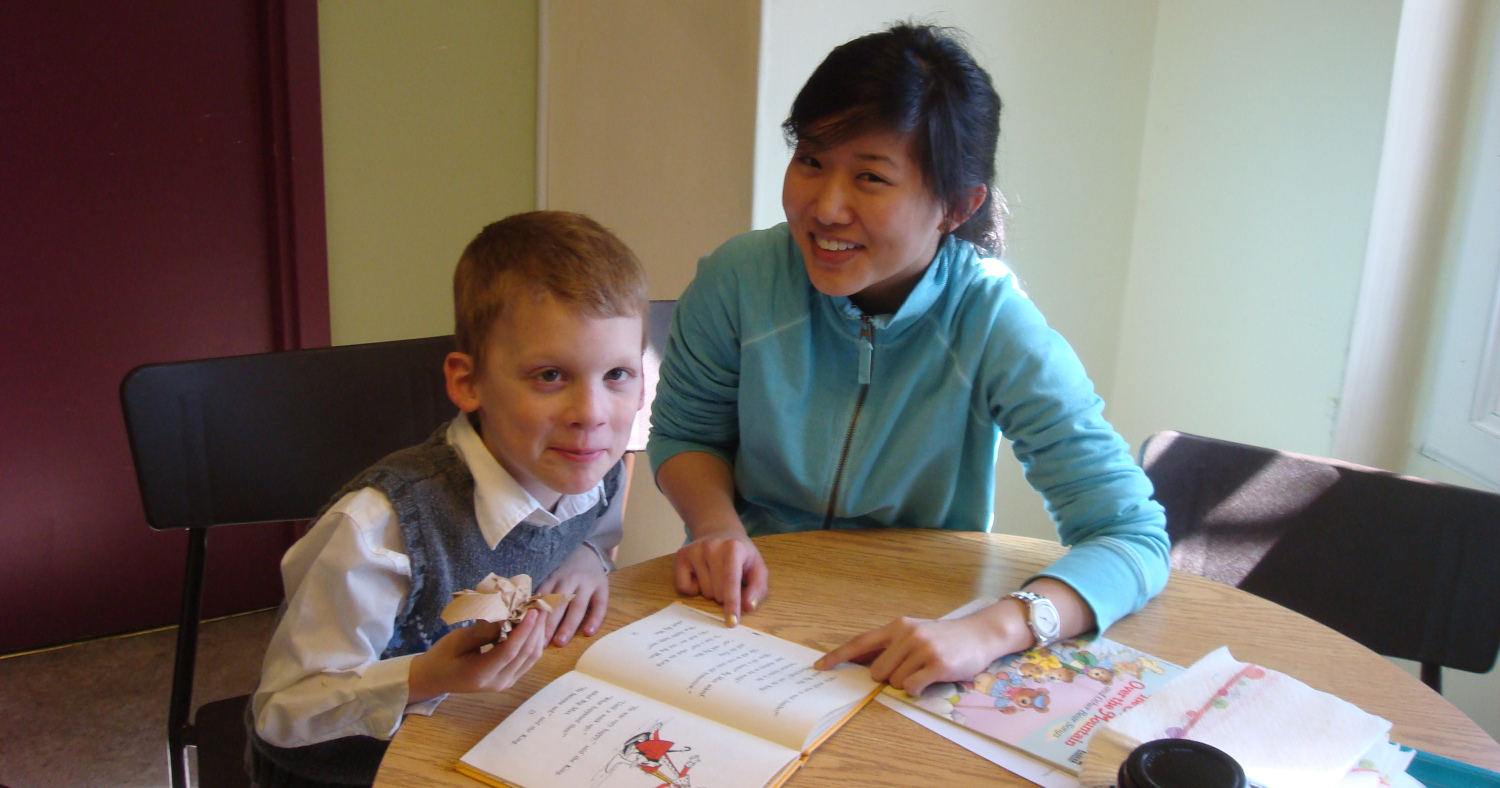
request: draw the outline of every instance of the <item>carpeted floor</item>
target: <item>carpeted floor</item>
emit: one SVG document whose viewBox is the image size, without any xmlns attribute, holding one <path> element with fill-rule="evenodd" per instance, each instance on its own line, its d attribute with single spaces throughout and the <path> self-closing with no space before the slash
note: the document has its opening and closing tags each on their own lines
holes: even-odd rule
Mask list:
<svg viewBox="0 0 1500 788">
<path fill-rule="evenodd" d="M 166 630 L 86 642 L 52 650 L 0 659 L 0 785 L 12 788 L 160 788 L 169 785 L 166 745 L 166 722 L 176 630 Z M 264 611 L 205 623 L 200 632 L 194 705 L 250 693 L 258 682 L 260 663 L 274 623 L 274 611 Z"/>
</svg>

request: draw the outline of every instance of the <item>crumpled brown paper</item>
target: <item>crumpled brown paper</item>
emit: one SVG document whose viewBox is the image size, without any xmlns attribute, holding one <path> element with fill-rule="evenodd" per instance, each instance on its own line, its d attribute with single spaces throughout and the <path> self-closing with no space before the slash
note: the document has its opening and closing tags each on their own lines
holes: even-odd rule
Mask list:
<svg viewBox="0 0 1500 788">
<path fill-rule="evenodd" d="M 569 603 L 574 594 L 550 594 L 531 596 L 532 581 L 528 574 L 520 574 L 508 579 L 492 573 L 478 583 L 475 589 L 455 592 L 452 600 L 441 613 L 441 620 L 450 625 L 476 619 L 499 623 L 502 631 L 501 639 L 505 638 L 514 626 L 518 624 L 528 610 L 535 609 L 548 613 Z"/>
</svg>

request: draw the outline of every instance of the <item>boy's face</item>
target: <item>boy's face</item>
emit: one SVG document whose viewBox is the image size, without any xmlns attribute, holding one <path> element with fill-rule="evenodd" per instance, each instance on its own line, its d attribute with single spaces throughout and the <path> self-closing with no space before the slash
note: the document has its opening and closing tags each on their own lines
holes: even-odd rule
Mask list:
<svg viewBox="0 0 1500 788">
<path fill-rule="evenodd" d="M 476 373 L 471 357 L 461 353 L 450 354 L 445 365 L 450 396 L 465 413 L 477 411 L 483 442 L 498 462 L 543 506 L 551 509 L 562 494 L 580 494 L 593 488 L 625 451 L 635 415 L 644 403 L 642 368 L 642 317 L 593 318 L 581 314 L 547 294 L 539 298 L 519 297 L 492 327 L 484 347 L 485 363 Z"/>
</svg>

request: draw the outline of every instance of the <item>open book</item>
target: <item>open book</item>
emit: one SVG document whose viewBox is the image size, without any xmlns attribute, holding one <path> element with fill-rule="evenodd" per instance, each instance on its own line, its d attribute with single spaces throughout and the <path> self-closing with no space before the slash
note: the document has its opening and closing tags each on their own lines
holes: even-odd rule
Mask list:
<svg viewBox="0 0 1500 788">
<path fill-rule="evenodd" d="M 1098 636 L 1082 636 L 995 660 L 984 672 L 967 681 L 933 684 L 916 699 L 891 687 L 886 692 L 964 728 L 983 735 L 1074 775 L 1078 774 L 1090 738 L 1101 725 L 1138 705 L 1184 669 L 1132 648 Z M 970 604 L 956 613 L 976 607 Z"/>
<path fill-rule="evenodd" d="M 483 782 L 520 788 L 689 788 L 695 784 L 717 788 L 763 788 L 782 784 L 815 748 L 880 690 L 865 667 L 849 664 L 823 673 L 810 667 L 822 653 L 747 627 L 728 628 L 720 620 L 677 603 L 603 637 L 586 650 L 575 669 L 540 690 L 461 758 L 456 769 Z"/>
</svg>

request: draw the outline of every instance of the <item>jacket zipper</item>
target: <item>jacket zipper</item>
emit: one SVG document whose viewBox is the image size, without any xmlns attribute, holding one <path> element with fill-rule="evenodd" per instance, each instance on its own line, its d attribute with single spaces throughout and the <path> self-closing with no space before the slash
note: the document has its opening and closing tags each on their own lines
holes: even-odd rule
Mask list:
<svg viewBox="0 0 1500 788">
<path fill-rule="evenodd" d="M 852 443 L 852 440 L 860 413 L 868 392 L 872 375 L 874 328 L 871 316 L 861 316 L 859 372 L 858 376 L 860 388 L 855 407 L 842 449 L 830 495 L 823 525 L 824 530 L 830 530 L 843 474 Z"/>
</svg>

